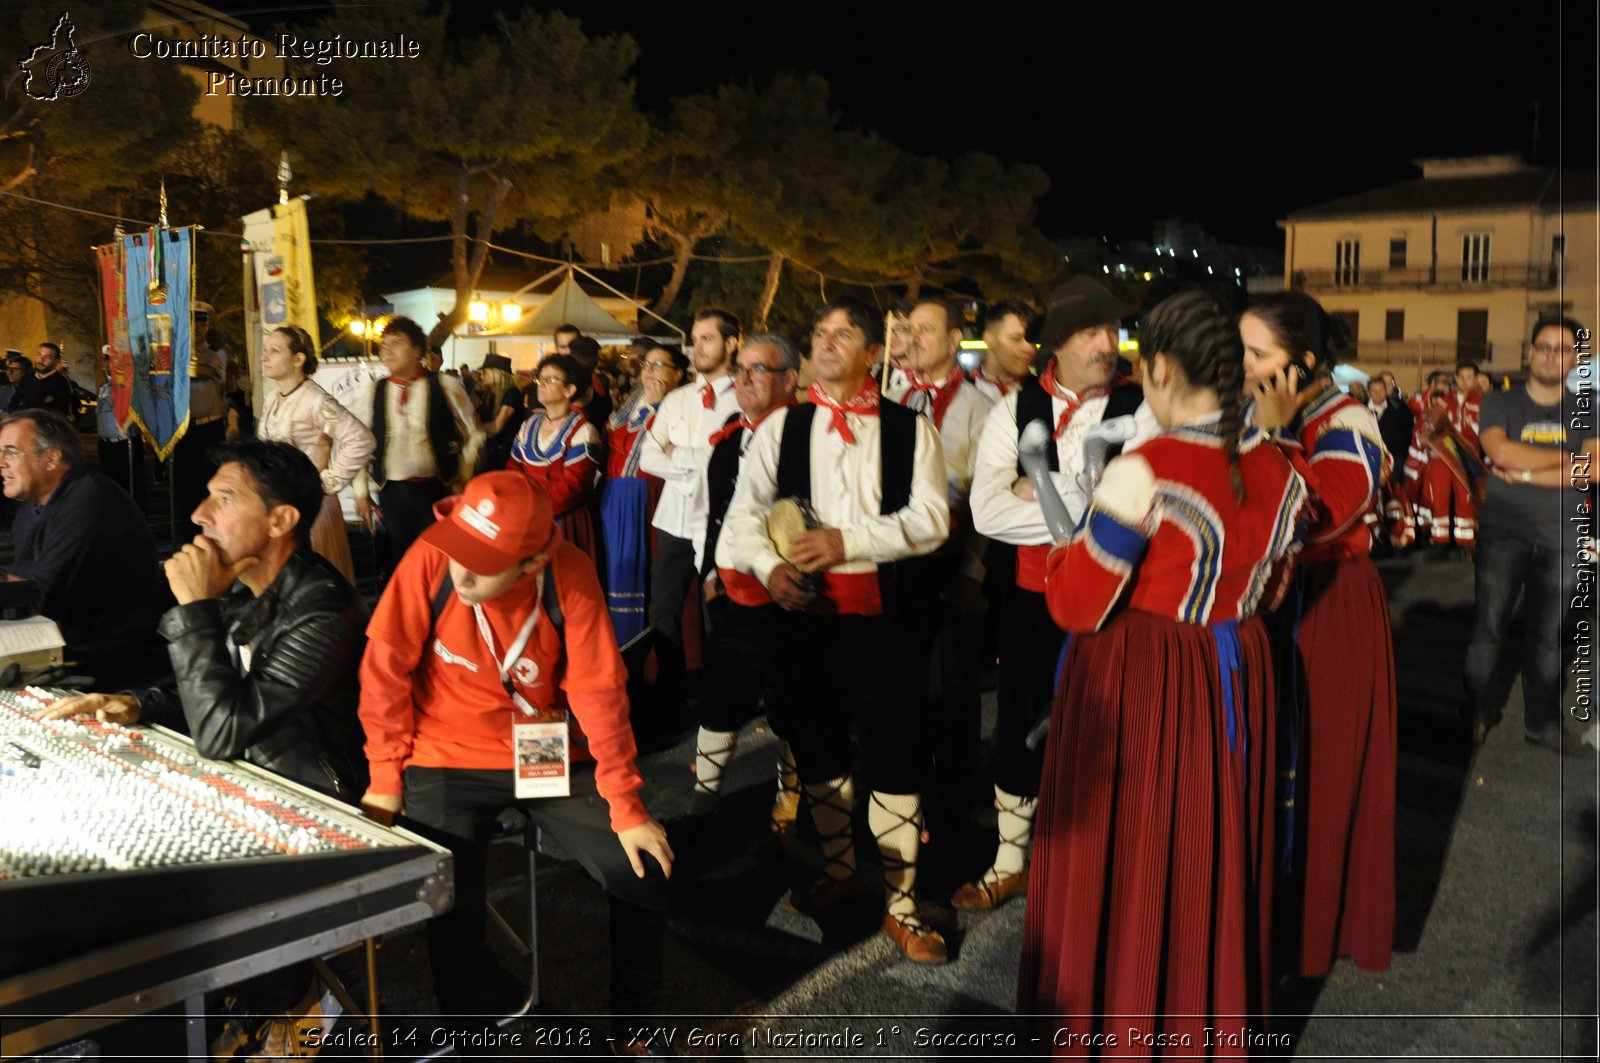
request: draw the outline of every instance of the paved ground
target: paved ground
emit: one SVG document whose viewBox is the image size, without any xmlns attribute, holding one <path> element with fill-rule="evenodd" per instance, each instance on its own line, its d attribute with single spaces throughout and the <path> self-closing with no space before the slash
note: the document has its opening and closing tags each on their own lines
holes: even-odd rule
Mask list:
<svg viewBox="0 0 1600 1063">
<path fill-rule="evenodd" d="M 1325 980 L 1281 982 L 1274 1005 L 1282 1054 L 1305 1059 L 1596 1058 L 1596 762 L 1593 756 L 1564 757 L 1521 740 L 1520 687 L 1508 667 L 1506 720 L 1473 759 L 1457 722 L 1459 680 L 1471 619 L 1473 576 L 1469 564 L 1409 558 L 1381 563 L 1391 596 L 1400 682 L 1397 945 L 1391 971 L 1370 975 L 1342 961 Z M 916 969 L 879 935 L 873 901 L 819 923 L 786 911 L 782 903 L 796 866 L 745 844 L 759 834 L 770 792 L 772 739 L 754 724 L 746 729 L 727 783 L 723 835 L 686 851 L 677 876 L 668 947 L 668 982 L 658 1040 L 691 1057 L 895 1058 L 1041 1054 L 1044 1046 L 982 1047 L 983 1039 L 1014 1032 L 1011 1023 L 1022 907 L 960 917 L 938 902 L 988 858 L 992 817 L 975 794 L 969 821 L 942 831 L 928 848 L 923 882 L 928 914 L 950 937 L 955 960 L 945 968 Z M 559 1056 L 604 1053 L 603 1021 L 587 1016 L 607 999 L 603 899 L 581 870 L 552 853 L 539 857 L 540 1017 L 508 1028 L 521 1042 L 509 1055 Z M 412 1056 L 427 1046 L 433 1024 L 408 1017 L 430 1007 L 431 986 L 418 932 L 386 937 L 378 961 L 390 1056 Z M 691 784 L 688 742 L 643 759 L 647 804 L 664 820 L 681 814 Z M 497 895 L 515 925 L 526 896 L 515 874 L 519 856 L 509 844 L 497 856 L 507 877 Z M 361 972 L 350 971 L 352 987 L 361 992 Z"/>
</svg>

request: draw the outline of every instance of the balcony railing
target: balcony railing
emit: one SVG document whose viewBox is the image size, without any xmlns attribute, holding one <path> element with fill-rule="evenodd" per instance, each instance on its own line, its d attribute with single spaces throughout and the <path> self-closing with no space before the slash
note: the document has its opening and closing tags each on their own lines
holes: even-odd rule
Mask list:
<svg viewBox="0 0 1600 1063">
<path fill-rule="evenodd" d="M 1359 341 L 1343 360 L 1350 361 L 1365 369 L 1371 366 L 1452 366 L 1461 361 L 1472 361 L 1484 366 L 1491 365 L 1494 360 L 1494 344 L 1487 342 L 1472 343 L 1446 339 L 1423 339 L 1392 341 Z"/>
<path fill-rule="evenodd" d="M 1440 263 L 1437 267 L 1379 268 L 1363 268 L 1357 271 L 1343 270 L 1296 270 L 1292 276 L 1293 287 L 1305 290 L 1339 290 L 1346 291 L 1412 289 L 1445 290 L 1509 288 L 1544 290 L 1558 286 L 1561 271 L 1558 265 L 1528 263 L 1496 264 L 1464 268 L 1459 264 Z"/>
</svg>

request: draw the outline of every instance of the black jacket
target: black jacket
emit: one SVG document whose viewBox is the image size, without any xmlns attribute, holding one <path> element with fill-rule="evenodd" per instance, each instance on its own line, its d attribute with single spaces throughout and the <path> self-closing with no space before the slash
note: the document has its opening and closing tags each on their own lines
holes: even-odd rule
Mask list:
<svg viewBox="0 0 1600 1063">
<path fill-rule="evenodd" d="M 1408 405 L 1403 401 L 1389 399 L 1382 415 L 1377 417 L 1380 436 L 1393 461 L 1394 474 L 1400 474 L 1404 468 L 1413 432 L 1413 415 Z"/>
<path fill-rule="evenodd" d="M 367 785 L 361 727 L 357 715 L 359 668 L 368 613 L 354 588 L 324 559 L 303 549 L 290 559 L 271 586 L 258 598 L 237 582 L 220 598 L 176 606 L 162 616 L 158 629 L 166 639 L 175 675 L 174 684 L 137 693 L 142 720 L 187 730 L 201 755 L 215 760 L 240 758 L 318 790 L 357 800 Z M 243 663 L 240 646 L 249 646 L 248 667 Z"/>
</svg>

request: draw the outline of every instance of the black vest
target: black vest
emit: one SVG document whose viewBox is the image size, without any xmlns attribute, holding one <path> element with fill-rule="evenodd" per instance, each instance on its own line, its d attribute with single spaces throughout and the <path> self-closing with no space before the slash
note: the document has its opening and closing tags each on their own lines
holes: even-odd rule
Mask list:
<svg viewBox="0 0 1600 1063">
<path fill-rule="evenodd" d="M 447 484 L 453 481 L 458 471 L 462 444 L 455 420 L 440 385 L 431 373 L 426 373 L 420 382 L 424 384 L 427 404 L 426 425 L 429 445 L 436 464 L 438 480 Z M 370 478 L 381 489 L 385 482 L 387 395 L 388 380 L 384 379 L 374 389 L 371 429 L 375 439 L 375 446 L 369 465 Z"/>
<path fill-rule="evenodd" d="M 1018 392 L 1016 412 L 1018 441 L 1028 424 L 1035 420 L 1043 420 L 1053 434 L 1054 424 L 1051 395 L 1036 379 L 1026 383 Z M 1142 389 L 1138 384 L 1128 383 L 1112 389 L 1100 420 L 1106 420 L 1134 413 L 1143 401 Z M 1049 468 L 1052 472 L 1060 471 L 1058 447 L 1052 446 L 1045 449 Z M 1108 459 L 1120 453 L 1122 444 L 1117 444 L 1108 450 Z M 1027 475 L 1021 463 L 1020 452 L 1016 470 L 1019 477 Z"/>
<path fill-rule="evenodd" d="M 892 401 L 880 401 L 879 412 L 881 439 L 881 494 L 880 515 L 893 514 L 910 503 L 918 414 Z M 790 409 L 783 425 L 776 475 L 778 498 L 801 498 L 809 505 L 812 499 L 812 486 L 810 444 L 812 424 L 817 412 L 816 404 L 806 403 Z M 878 565 L 880 598 L 885 613 L 889 613 L 897 582 L 897 565 L 892 562 Z"/>
<path fill-rule="evenodd" d="M 722 526 L 736 488 L 741 456 L 741 446 L 745 432 L 741 426 L 714 447 L 707 466 L 708 516 L 702 560 L 701 578 L 705 579 L 716 569 L 715 553 Z M 735 411 L 723 425 L 735 423 L 741 414 Z"/>
</svg>

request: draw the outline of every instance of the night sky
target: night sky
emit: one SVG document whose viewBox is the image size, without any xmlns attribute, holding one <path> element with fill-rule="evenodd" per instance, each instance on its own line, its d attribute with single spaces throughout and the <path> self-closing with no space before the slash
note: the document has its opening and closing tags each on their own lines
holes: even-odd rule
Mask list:
<svg viewBox="0 0 1600 1063">
<path fill-rule="evenodd" d="M 846 125 L 875 129 L 905 149 L 948 157 L 973 150 L 1042 166 L 1052 181 L 1039 222 L 1050 237 L 1099 235 L 1148 239 L 1153 219 L 1181 214 L 1228 241 L 1275 247 L 1281 240 L 1274 222 L 1293 209 L 1420 176 L 1410 160 L 1426 156 L 1517 152 L 1539 164 L 1594 169 L 1597 42 L 1594 5 L 1539 0 L 1499 10 L 1493 23 L 1463 5 L 1432 3 L 1192 4 L 1182 13 L 1150 3 L 972 4 L 970 16 L 931 17 L 922 5 L 861 0 L 850 3 L 566 3 L 531 4 L 577 15 L 588 32 L 629 32 L 642 47 L 635 78 L 640 105 L 661 112 L 676 94 L 709 90 L 726 81 L 766 81 L 776 70 L 816 71 L 827 79 Z M 453 20 L 468 32 L 487 22 L 489 11 L 525 5 L 491 2 L 454 4 Z"/>
</svg>

